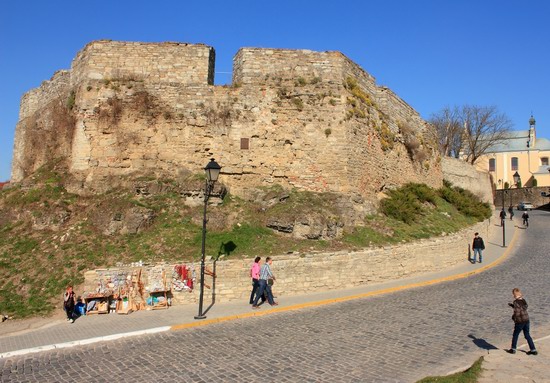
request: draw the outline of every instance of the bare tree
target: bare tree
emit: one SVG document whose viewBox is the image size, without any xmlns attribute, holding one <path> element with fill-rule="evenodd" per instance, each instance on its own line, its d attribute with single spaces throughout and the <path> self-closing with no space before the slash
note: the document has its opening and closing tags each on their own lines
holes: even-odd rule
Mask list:
<svg viewBox="0 0 550 383">
<path fill-rule="evenodd" d="M 503 142 L 506 138 L 509 131 L 513 124 L 505 114 L 499 112 L 497 106 L 487 106 L 489 107 L 470 105 L 466 105 L 461 107 L 445 107 L 439 112 L 433 114 L 429 121 L 435 128 L 438 136 L 439 148 L 442 155 L 447 156 L 458 157 L 463 154 L 469 163 L 474 164 L 480 156 L 484 154 L 493 146 Z"/>
<path fill-rule="evenodd" d="M 473 164 L 494 145 L 504 142 L 507 137 L 510 130 L 513 125 L 510 119 L 504 113 L 500 113 L 496 106 L 483 107 L 466 105 L 462 109 L 462 117 L 464 129 L 463 141 L 464 143 L 464 153 L 467 162 Z"/>
<path fill-rule="evenodd" d="M 458 158 L 460 152 L 462 148 L 463 129 L 463 125 L 461 117 L 461 112 L 457 106 L 451 108 L 447 106 L 439 112 L 432 114 L 428 122 L 434 126 L 438 137 L 439 148 L 441 155 Z"/>
</svg>

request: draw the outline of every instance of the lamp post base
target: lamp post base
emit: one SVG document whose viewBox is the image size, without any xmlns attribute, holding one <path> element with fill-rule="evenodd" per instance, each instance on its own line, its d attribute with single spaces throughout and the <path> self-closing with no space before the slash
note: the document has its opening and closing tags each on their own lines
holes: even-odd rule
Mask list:
<svg viewBox="0 0 550 383">
<path fill-rule="evenodd" d="M 206 317 L 206 315 L 198 315 L 193 317 L 195 318 L 193 319 L 205 319 Z"/>
</svg>

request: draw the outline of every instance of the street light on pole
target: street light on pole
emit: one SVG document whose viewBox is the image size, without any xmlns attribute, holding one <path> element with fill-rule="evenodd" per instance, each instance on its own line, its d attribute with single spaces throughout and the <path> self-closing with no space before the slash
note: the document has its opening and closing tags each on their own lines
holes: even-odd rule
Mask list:
<svg viewBox="0 0 550 383">
<path fill-rule="evenodd" d="M 515 185 L 517 189 L 518 188 L 521 186 L 521 178 L 518 172 L 517 171 L 513 174 L 514 184 Z M 512 199 L 513 195 L 512 191 L 510 191 L 511 198 L 510 199 L 510 204 L 512 207 L 513 203 Z"/>
<path fill-rule="evenodd" d="M 502 209 L 500 213 L 501 224 L 502 230 L 502 239 L 503 243 L 502 246 L 505 247 L 505 220 L 506 222 L 505 215 L 506 217 L 505 208 L 505 200 L 504 193 L 505 195 L 505 190 L 504 186 L 505 186 L 504 180 L 498 179 L 499 184 L 502 184 L 502 189 L 498 189 L 496 190 L 501 191 L 502 203 Z"/>
<path fill-rule="evenodd" d="M 512 187 L 514 186 L 518 187 L 518 184 L 519 186 L 521 182 L 521 178 L 518 172 L 516 171 L 513 175 L 514 184 L 511 185 L 509 189 L 511 189 L 508 191 L 507 189 L 506 193 L 508 193 L 509 191 L 510 197 L 510 208 L 514 207 L 513 206 L 513 196 Z"/>
<path fill-rule="evenodd" d="M 211 193 L 214 187 L 214 184 L 218 179 L 222 167 L 212 159 L 205 168 L 206 177 L 205 184 L 204 205 L 203 220 L 202 237 L 201 260 L 201 269 L 200 276 L 201 278 L 198 315 L 193 318 L 196 319 L 203 319 L 207 317 L 203 312 L 204 284 L 205 266 L 205 254 L 206 232 L 206 228 L 207 220 L 206 216 L 207 208 L 207 204 Z"/>
<path fill-rule="evenodd" d="M 506 247 L 505 234 L 505 223 L 506 219 L 504 218 L 506 214 L 505 211 L 505 195 L 504 197 L 505 192 L 508 193 L 508 190 L 505 189 L 505 184 L 502 179 L 501 181 L 499 178 L 499 184 L 502 183 L 502 189 L 498 190 L 501 191 L 502 203 L 502 209 L 500 214 L 501 222 L 502 229 L 503 247 Z M 521 178 L 518 172 L 517 171 L 513 174 L 513 178 L 515 186 L 521 185 Z M 512 207 L 512 200 L 513 196 L 512 194 L 512 190 L 510 190 L 510 204 Z"/>
<path fill-rule="evenodd" d="M 518 186 L 521 182 L 521 178 L 518 172 L 516 171 L 513 176 L 514 182 L 516 186 L 517 188 Z"/>
</svg>

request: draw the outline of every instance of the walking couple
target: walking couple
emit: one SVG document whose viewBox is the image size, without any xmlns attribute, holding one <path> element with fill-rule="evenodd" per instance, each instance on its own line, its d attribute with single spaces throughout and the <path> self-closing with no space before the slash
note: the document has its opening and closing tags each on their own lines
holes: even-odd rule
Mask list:
<svg viewBox="0 0 550 383">
<path fill-rule="evenodd" d="M 260 268 L 261 257 L 256 257 L 254 262 L 250 270 L 250 275 L 252 279 L 253 288 L 251 294 L 249 302 L 252 306 L 252 308 L 257 309 L 261 306 L 258 305 L 260 298 L 263 304 L 266 299 L 266 294 L 268 303 L 272 306 L 279 305 L 274 300 L 271 286 L 274 280 L 276 279 L 271 270 L 272 258 L 267 256 L 265 263 Z"/>
</svg>

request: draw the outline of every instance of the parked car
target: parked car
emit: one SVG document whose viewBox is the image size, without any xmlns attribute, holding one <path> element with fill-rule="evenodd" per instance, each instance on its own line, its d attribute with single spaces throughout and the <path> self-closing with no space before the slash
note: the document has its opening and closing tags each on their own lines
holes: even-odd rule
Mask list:
<svg viewBox="0 0 550 383">
<path fill-rule="evenodd" d="M 534 208 L 532 204 L 532 203 L 523 201 L 525 202 L 520 202 L 517 207 L 518 210 L 523 210 L 527 211 L 528 210 L 532 210 Z"/>
</svg>

